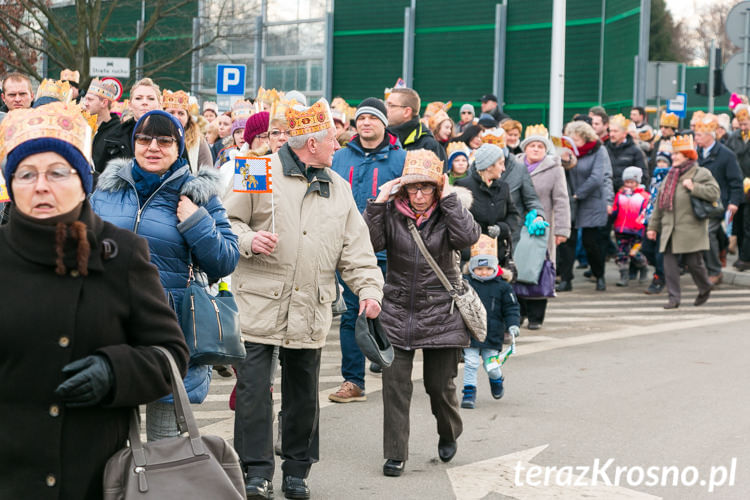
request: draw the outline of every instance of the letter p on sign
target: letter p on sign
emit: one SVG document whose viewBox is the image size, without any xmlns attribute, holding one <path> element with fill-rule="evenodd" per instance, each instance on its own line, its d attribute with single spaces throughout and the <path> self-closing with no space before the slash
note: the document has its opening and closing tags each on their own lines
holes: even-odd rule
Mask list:
<svg viewBox="0 0 750 500">
<path fill-rule="evenodd" d="M 219 64 L 217 67 L 217 77 L 216 81 L 217 85 L 216 91 L 218 95 L 239 95 L 244 96 L 245 90 L 246 65 L 225 65 Z"/>
</svg>

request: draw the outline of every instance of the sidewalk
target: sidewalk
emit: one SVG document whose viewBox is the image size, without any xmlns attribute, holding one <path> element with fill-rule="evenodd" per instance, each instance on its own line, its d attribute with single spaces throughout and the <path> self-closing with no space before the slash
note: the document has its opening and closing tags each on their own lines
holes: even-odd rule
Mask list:
<svg viewBox="0 0 750 500">
<path fill-rule="evenodd" d="M 740 272 L 736 271 L 731 265 L 722 269 L 723 278 L 722 283 L 723 284 L 745 287 L 750 287 L 750 271 Z"/>
</svg>

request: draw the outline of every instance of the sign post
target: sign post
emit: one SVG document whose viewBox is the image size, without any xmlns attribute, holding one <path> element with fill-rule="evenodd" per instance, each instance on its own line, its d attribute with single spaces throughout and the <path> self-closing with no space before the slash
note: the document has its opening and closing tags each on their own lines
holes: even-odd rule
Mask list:
<svg viewBox="0 0 750 500">
<path fill-rule="evenodd" d="M 101 77 L 101 76 L 129 78 L 130 76 L 130 58 L 124 58 L 90 57 L 89 66 L 89 76 L 96 77 Z"/>
<path fill-rule="evenodd" d="M 246 81 L 246 65 L 242 64 L 217 64 L 216 90 L 217 96 L 217 103 L 221 109 L 230 109 L 232 104 L 236 101 L 244 98 Z"/>
<path fill-rule="evenodd" d="M 666 109 L 668 113 L 673 113 L 679 117 L 680 119 L 684 119 L 686 115 L 687 103 L 687 94 L 682 92 L 676 94 L 675 99 L 668 100 Z"/>
</svg>

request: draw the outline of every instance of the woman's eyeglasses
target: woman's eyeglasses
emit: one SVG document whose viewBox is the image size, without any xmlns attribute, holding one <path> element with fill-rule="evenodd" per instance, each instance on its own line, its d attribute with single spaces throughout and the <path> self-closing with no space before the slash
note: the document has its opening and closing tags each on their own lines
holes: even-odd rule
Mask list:
<svg viewBox="0 0 750 500">
<path fill-rule="evenodd" d="M 275 139 L 281 136 L 281 135 L 288 136 L 288 132 L 287 131 L 277 130 L 273 130 L 268 133 L 270 137 Z"/>
<path fill-rule="evenodd" d="M 419 191 L 424 195 L 429 195 L 434 193 L 436 186 L 429 184 L 424 185 L 410 185 L 406 186 L 407 193 L 411 194 L 415 194 Z"/>
<path fill-rule="evenodd" d="M 57 167 L 41 173 L 29 168 L 19 168 L 13 175 L 14 182 L 18 184 L 30 185 L 36 183 L 40 175 L 44 176 L 47 182 L 57 183 L 66 181 L 76 174 L 77 176 L 77 171 L 69 167 Z"/>
<path fill-rule="evenodd" d="M 143 134 L 135 134 L 135 143 L 142 146 L 150 146 L 155 139 L 159 148 L 166 148 L 177 142 L 177 139 L 171 136 L 154 136 Z"/>
</svg>

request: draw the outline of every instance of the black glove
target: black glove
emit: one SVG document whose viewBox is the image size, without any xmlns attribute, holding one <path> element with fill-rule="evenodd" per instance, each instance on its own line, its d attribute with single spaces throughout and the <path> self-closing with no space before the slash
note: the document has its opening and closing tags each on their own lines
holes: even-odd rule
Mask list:
<svg viewBox="0 0 750 500">
<path fill-rule="evenodd" d="M 491 238 L 496 238 L 500 235 L 501 231 L 499 226 L 497 225 L 491 225 L 487 227 L 487 235 Z"/>
<path fill-rule="evenodd" d="M 93 406 L 101 402 L 110 392 L 114 383 L 114 375 L 109 362 L 103 355 L 91 355 L 70 363 L 63 367 L 62 372 L 68 378 L 56 388 L 55 393 L 70 407 L 82 407 Z"/>
</svg>

